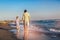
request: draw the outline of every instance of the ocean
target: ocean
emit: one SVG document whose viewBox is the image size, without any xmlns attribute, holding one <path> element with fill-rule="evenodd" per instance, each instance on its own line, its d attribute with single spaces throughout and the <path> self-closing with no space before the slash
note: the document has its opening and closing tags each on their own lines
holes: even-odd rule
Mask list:
<svg viewBox="0 0 60 40">
<path fill-rule="evenodd" d="M 31 21 L 30 24 L 29 29 L 29 33 L 28 40 L 60 40 L 60 22 L 55 20 L 39 20 L 37 21 Z M 15 34 L 17 33 L 17 29 L 14 29 L 8 31 L 15 33 L 13 34 L 18 35 L 19 35 L 18 39 L 23 39 L 24 35 L 24 30 L 23 23 L 20 23 L 20 30 L 19 34 Z M 9 26 L 12 27 L 16 27 L 15 23 L 9 23 Z"/>
</svg>

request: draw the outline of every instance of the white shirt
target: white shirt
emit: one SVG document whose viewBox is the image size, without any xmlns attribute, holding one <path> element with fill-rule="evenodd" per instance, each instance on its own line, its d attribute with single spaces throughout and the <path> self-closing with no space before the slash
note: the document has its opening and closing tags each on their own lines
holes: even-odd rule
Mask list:
<svg viewBox="0 0 60 40">
<path fill-rule="evenodd" d="M 16 20 L 16 25 L 19 25 L 19 21 L 20 21 L 18 17 Z"/>
</svg>

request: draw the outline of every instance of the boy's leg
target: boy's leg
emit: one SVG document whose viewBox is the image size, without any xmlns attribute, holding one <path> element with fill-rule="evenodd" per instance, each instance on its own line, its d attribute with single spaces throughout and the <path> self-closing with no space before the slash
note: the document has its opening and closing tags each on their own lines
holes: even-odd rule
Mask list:
<svg viewBox="0 0 60 40">
<path fill-rule="evenodd" d="M 17 38 L 21 37 L 20 36 L 20 26 L 21 25 L 17 24 Z"/>
</svg>

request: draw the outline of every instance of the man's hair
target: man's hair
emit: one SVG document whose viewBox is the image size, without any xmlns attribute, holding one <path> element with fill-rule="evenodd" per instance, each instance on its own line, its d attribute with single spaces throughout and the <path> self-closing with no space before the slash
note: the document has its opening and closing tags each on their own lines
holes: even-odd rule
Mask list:
<svg viewBox="0 0 60 40">
<path fill-rule="evenodd" d="M 28 11 L 26 10 L 25 8 L 24 13 Z"/>
</svg>

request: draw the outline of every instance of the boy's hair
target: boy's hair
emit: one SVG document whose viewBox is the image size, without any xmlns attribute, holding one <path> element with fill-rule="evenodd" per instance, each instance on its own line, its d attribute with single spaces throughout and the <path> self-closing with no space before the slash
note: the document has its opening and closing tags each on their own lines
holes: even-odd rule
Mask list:
<svg viewBox="0 0 60 40">
<path fill-rule="evenodd" d="M 16 16 L 16 20 L 18 17 L 19 16 Z"/>
<path fill-rule="evenodd" d="M 24 13 L 28 11 L 26 10 L 25 8 Z"/>
</svg>

